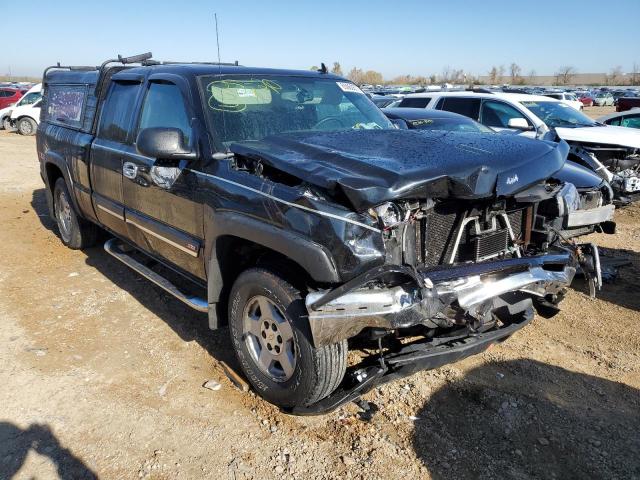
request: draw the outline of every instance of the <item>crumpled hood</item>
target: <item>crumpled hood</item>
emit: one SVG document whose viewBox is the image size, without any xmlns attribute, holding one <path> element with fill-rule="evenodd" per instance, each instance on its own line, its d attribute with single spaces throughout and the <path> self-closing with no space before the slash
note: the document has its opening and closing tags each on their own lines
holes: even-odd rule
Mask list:
<svg viewBox="0 0 640 480">
<path fill-rule="evenodd" d="M 229 149 L 236 154 L 259 159 L 276 168 L 337 195 L 342 195 L 348 199 L 355 210 L 360 212 L 389 200 L 405 198 L 451 198 L 469 199 L 511 195 L 550 176 L 562 167 L 568 152 L 568 146 L 564 141 L 557 144 L 515 136 L 501 136 L 490 134 L 435 131 L 395 130 L 354 130 L 338 132 L 304 132 L 276 135 L 257 141 L 249 141 L 232 144 Z"/>
<path fill-rule="evenodd" d="M 603 125 L 605 126 L 581 127 L 572 128 L 558 127 L 555 129 L 558 136 L 565 141 L 575 141 L 587 143 L 615 145 L 631 148 L 640 148 L 640 130 L 626 127 Z"/>
</svg>

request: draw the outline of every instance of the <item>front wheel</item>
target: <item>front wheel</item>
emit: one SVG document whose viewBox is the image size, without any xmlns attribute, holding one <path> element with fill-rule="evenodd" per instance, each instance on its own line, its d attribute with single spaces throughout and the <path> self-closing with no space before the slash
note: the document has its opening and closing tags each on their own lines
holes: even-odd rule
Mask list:
<svg viewBox="0 0 640 480">
<path fill-rule="evenodd" d="M 9 117 L 6 117 L 2 119 L 2 126 L 4 130 L 8 131 L 12 131 L 13 129 Z"/>
<path fill-rule="evenodd" d="M 347 361 L 347 340 L 334 344 L 317 348 L 311 344 L 306 308 L 300 292 L 284 279 L 269 270 L 255 268 L 243 272 L 234 283 L 229 297 L 229 324 L 232 343 L 239 362 L 247 378 L 257 392 L 268 401 L 282 408 L 311 405 L 332 393 L 344 378 Z"/>
<path fill-rule="evenodd" d="M 37 123 L 32 119 L 28 117 L 24 117 L 19 120 L 17 126 L 18 130 L 21 135 L 30 136 L 35 135 L 37 128 Z"/>
</svg>

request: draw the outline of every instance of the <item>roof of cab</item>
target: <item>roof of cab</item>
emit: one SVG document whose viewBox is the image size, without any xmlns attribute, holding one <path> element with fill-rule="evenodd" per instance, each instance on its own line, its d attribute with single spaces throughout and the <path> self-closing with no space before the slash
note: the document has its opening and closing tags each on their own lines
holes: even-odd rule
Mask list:
<svg viewBox="0 0 640 480">
<path fill-rule="evenodd" d="M 191 76 L 212 75 L 263 75 L 272 76 L 276 75 L 314 77 L 319 78 L 331 78 L 337 80 L 343 80 L 343 78 L 330 73 L 323 73 L 311 70 L 298 70 L 263 68 L 228 65 L 189 63 L 172 63 L 144 66 L 120 67 L 121 71 L 125 69 L 128 73 L 146 75 L 157 73 L 167 73 Z M 50 84 L 77 84 L 94 84 L 98 81 L 99 70 L 62 70 L 53 69 L 46 74 L 46 81 Z"/>
<path fill-rule="evenodd" d="M 323 73 L 313 70 L 296 70 L 238 66 L 234 65 L 227 65 L 208 63 L 169 63 L 160 65 L 139 66 L 131 67 L 130 72 L 146 74 L 149 73 L 169 73 L 195 76 L 208 75 L 275 75 L 296 76 L 317 77 L 339 79 L 343 78 L 330 73 Z"/>
</svg>

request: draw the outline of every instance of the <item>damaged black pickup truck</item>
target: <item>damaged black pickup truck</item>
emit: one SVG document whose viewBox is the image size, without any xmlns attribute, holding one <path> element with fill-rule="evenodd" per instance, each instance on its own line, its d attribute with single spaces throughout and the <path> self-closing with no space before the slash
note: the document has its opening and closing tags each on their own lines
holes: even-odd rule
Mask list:
<svg viewBox="0 0 640 480">
<path fill-rule="evenodd" d="M 477 133 L 398 130 L 352 82 L 323 72 L 273 70 L 218 64 L 179 64 L 158 62 L 145 55 L 107 61 L 99 67 L 51 67 L 44 72 L 42 120 L 37 133 L 37 148 L 49 206 L 64 244 L 75 249 L 93 245 L 98 227 L 114 236 L 104 246 L 109 253 L 198 311 L 207 312 L 211 329 L 229 324 L 231 340 L 241 367 L 255 390 L 269 401 L 294 414 L 322 413 L 356 398 L 380 383 L 476 354 L 505 339 L 532 320 L 534 309 L 551 316 L 579 267 L 594 282 L 598 283 L 598 255 L 595 246 L 566 244 L 550 225 L 574 200 L 575 188 L 551 178 L 565 163 L 568 145 Z M 202 295 L 187 294 L 183 285 L 159 274 L 145 259 L 161 263 L 202 289 Z M 371 355 L 347 364 L 348 341 L 364 343 Z"/>
</svg>

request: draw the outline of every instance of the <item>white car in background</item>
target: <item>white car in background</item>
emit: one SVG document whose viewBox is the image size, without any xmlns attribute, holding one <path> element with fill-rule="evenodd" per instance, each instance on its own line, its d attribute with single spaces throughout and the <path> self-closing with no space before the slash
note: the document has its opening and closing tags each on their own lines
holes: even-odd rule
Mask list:
<svg viewBox="0 0 640 480">
<path fill-rule="evenodd" d="M 438 109 L 462 114 L 498 131 L 512 132 L 539 139 L 565 140 L 570 146 L 569 159 L 586 166 L 611 184 L 618 204 L 625 204 L 640 198 L 640 130 L 598 123 L 577 110 L 560 101 L 545 96 L 509 93 L 479 93 L 466 91 L 464 92 L 441 92 L 409 94 L 400 102 L 399 107 Z"/>
<path fill-rule="evenodd" d="M 543 96 L 556 99 L 578 110 L 582 110 L 584 105 L 576 96 L 575 94 L 568 92 L 551 92 L 547 93 L 544 93 Z"/>
<path fill-rule="evenodd" d="M 10 120 L 11 126 L 17 129 L 20 134 L 25 135 L 35 135 L 40 117 L 40 110 L 42 99 L 42 84 L 37 84 L 28 91 L 11 109 Z"/>
</svg>

